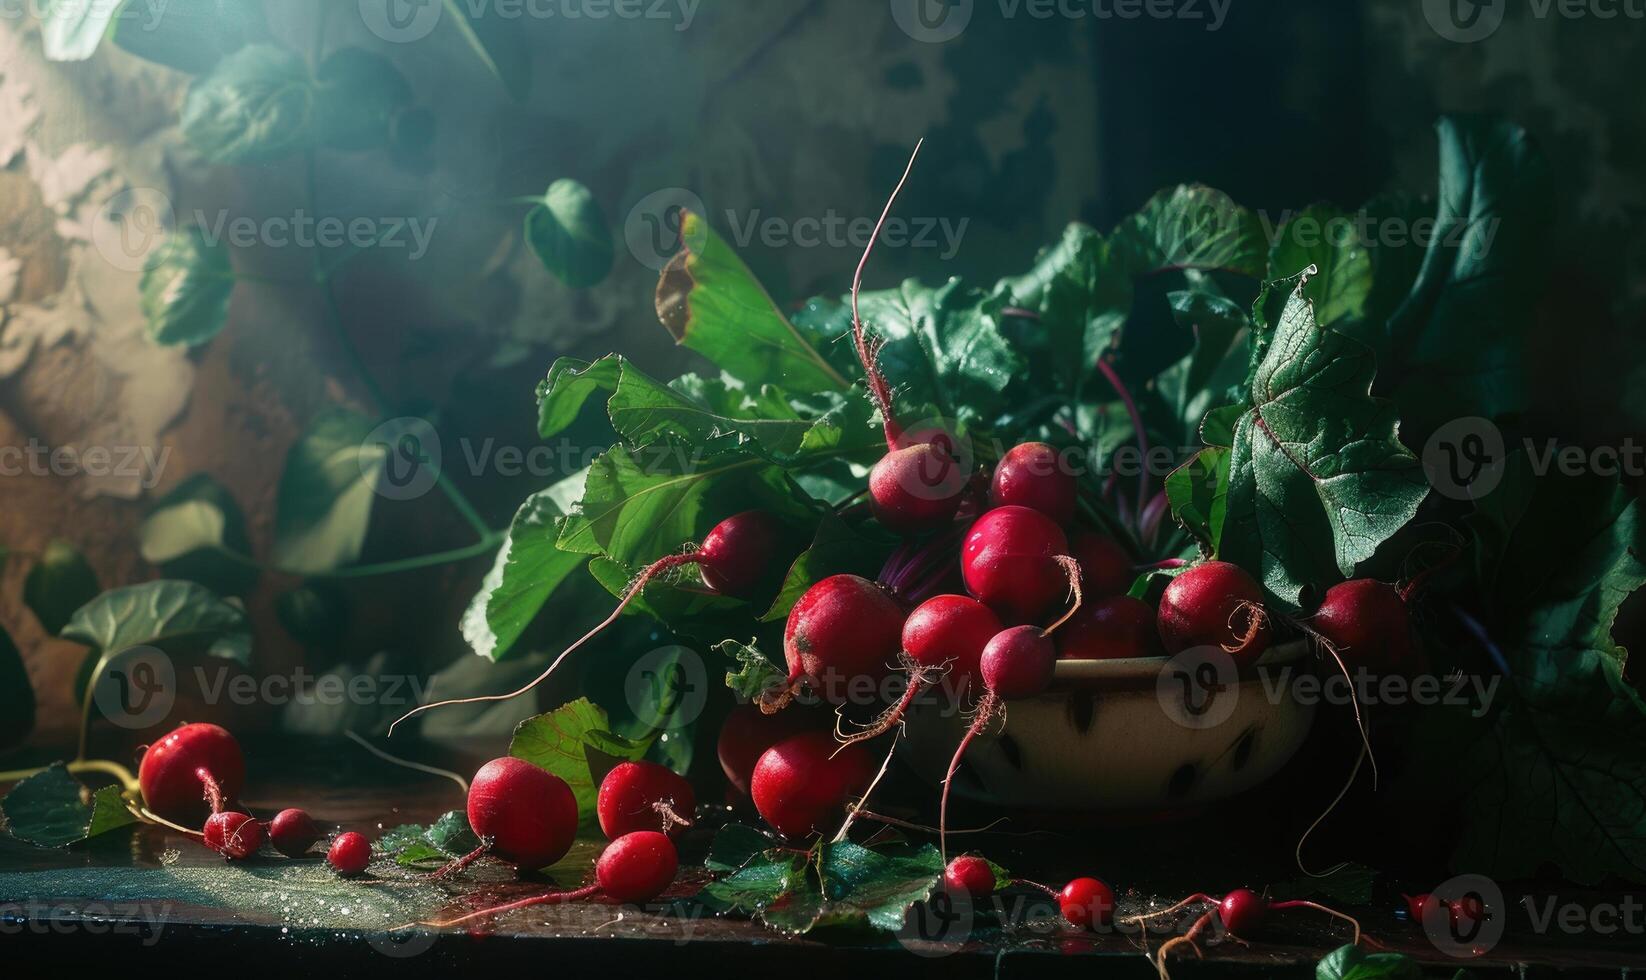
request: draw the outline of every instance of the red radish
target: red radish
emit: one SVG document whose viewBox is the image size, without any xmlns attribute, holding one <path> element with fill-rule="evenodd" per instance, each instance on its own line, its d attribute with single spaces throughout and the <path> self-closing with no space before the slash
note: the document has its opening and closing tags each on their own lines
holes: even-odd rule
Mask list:
<svg viewBox="0 0 1646 980">
<path fill-rule="evenodd" d="M 962 550 L 962 572 L 967 589 L 1009 623 L 1029 623 L 1041 618 L 1068 593 L 1068 575 L 1058 558 L 1067 555 L 1068 545 L 1064 533 L 1052 519 L 1037 511 L 1019 505 L 994 508 L 980 517 L 967 532 Z"/>
<path fill-rule="evenodd" d="M 753 704 L 739 704 L 733 708 L 723 724 L 717 740 L 717 756 L 727 779 L 741 796 L 748 796 L 752 772 L 761 755 L 774 744 L 808 729 L 821 727 L 819 720 L 796 705 L 774 714 L 768 714 Z"/>
<path fill-rule="evenodd" d="M 1042 442 L 1031 442 L 1016 445 L 1006 453 L 995 468 L 990 488 L 990 504 L 995 507 L 1022 505 L 1041 512 L 1060 525 L 1066 524 L 1074 517 L 1077 498 L 1077 481 L 1057 448 Z"/>
<path fill-rule="evenodd" d="M 945 888 L 951 892 L 967 894 L 972 899 L 986 898 L 994 892 L 997 882 L 995 871 L 986 859 L 973 855 L 962 855 L 949 862 L 945 869 L 943 879 Z"/>
<path fill-rule="evenodd" d="M 550 865 L 565 855 L 574 840 L 578 822 L 578 807 L 571 789 L 561 778 L 523 760 L 505 756 L 483 765 L 472 780 L 467 801 L 467 817 L 476 836 L 492 840 L 494 852 L 523 868 L 534 869 Z"/>
<path fill-rule="evenodd" d="M 1095 597 L 1124 594 L 1130 589 L 1137 575 L 1132 558 L 1118 542 L 1104 535 L 1083 530 L 1071 540 L 1071 553 L 1081 566 L 1083 588 L 1088 596 Z"/>
<path fill-rule="evenodd" d="M 391 723 L 389 730 L 391 736 L 396 726 L 427 710 L 450 705 L 509 700 L 529 692 L 549 677 L 567 657 L 609 627 L 652 580 L 687 566 L 698 566 L 705 585 L 715 591 L 719 585 L 735 590 L 726 594 L 742 597 L 762 581 L 772 562 L 780 536 L 775 520 L 759 512 L 747 511 L 726 518 L 708 533 L 699 548 L 661 557 L 644 568 L 632 580 L 609 616 L 561 652 L 541 674 L 517 690 L 503 694 L 468 697 L 434 702 L 416 707 Z"/>
<path fill-rule="evenodd" d="M 221 806 L 209 807 L 204 796 L 206 787 L 198 773 L 203 770 L 210 778 L 223 798 L 234 801 L 243 787 L 245 767 L 239 744 L 228 731 L 215 724 L 194 723 L 181 726 L 147 748 L 140 763 L 138 779 L 145 806 L 154 813 L 169 820 L 192 825 L 200 823 L 208 813 L 220 810 Z"/>
<path fill-rule="evenodd" d="M 354 876 L 363 873 L 371 861 L 371 844 L 362 834 L 355 832 L 346 832 L 337 836 L 329 848 L 326 859 L 329 865 L 339 874 L 345 876 Z"/>
<path fill-rule="evenodd" d="M 1007 629 L 993 637 L 985 648 L 981 660 L 981 673 L 985 686 L 993 695 L 1006 700 L 1015 700 L 1034 696 L 1044 692 L 1050 684 L 1058 656 L 1054 642 L 1046 632 L 1035 626 L 1020 626 Z"/>
<path fill-rule="evenodd" d="M 1268 648 L 1271 636 L 1269 619 L 1262 605 L 1262 592 L 1256 581 L 1242 569 L 1226 562 L 1209 561 L 1185 570 L 1169 582 L 1160 601 L 1157 624 L 1160 637 L 1168 653 L 1175 654 L 1191 647 L 1204 646 L 1218 647 L 1228 653 L 1240 664 L 1252 663 Z"/>
<path fill-rule="evenodd" d="M 862 678 L 877 680 L 888 675 L 898 654 L 905 611 L 883 586 L 855 575 L 839 574 L 822 579 L 809 588 L 790 611 L 784 633 L 784 648 L 791 693 L 802 681 L 809 681 L 827 701 L 837 704 L 845 702 L 849 686 Z"/>
<path fill-rule="evenodd" d="M 1368 578 L 1345 581 L 1329 588 L 1309 625 L 1333 646 L 1346 663 L 1374 671 L 1397 671 L 1411 663 L 1414 647 L 1411 619 L 1400 590 L 1394 585 Z"/>
<path fill-rule="evenodd" d="M 1358 945 L 1360 937 L 1360 925 L 1354 918 L 1312 901 L 1296 900 L 1272 902 L 1249 889 L 1235 889 L 1221 898 L 1201 893 L 1192 895 L 1166 909 L 1130 917 L 1124 921 L 1128 923 L 1139 923 L 1155 918 L 1173 914 L 1193 904 L 1210 904 L 1214 907 L 1203 913 L 1183 935 L 1175 937 L 1161 946 L 1157 954 L 1157 963 L 1163 975 L 1167 956 L 1177 945 L 1188 944 L 1199 953 L 1194 941 L 1217 919 L 1232 936 L 1248 939 L 1259 932 L 1270 912 L 1301 908 L 1315 909 L 1350 923 L 1354 930 L 1353 944 Z"/>
<path fill-rule="evenodd" d="M 1153 607 L 1143 601 L 1130 596 L 1120 595 L 1108 597 L 1084 604 L 1057 635 L 1057 651 L 1062 659 L 1100 660 L 1159 656 L 1161 652 Z"/>
<path fill-rule="evenodd" d="M 877 520 L 891 530 L 904 535 L 916 535 L 936 530 L 953 521 L 971 477 L 957 452 L 952 447 L 954 438 L 945 435 L 895 447 L 876 463 L 869 475 L 870 506 Z M 899 443 L 908 442 L 905 436 Z"/>
<path fill-rule="evenodd" d="M 753 593 L 773 571 L 777 553 L 782 537 L 782 525 L 771 515 L 762 511 L 746 511 L 722 520 L 704 537 L 697 553 L 700 575 L 705 586 L 719 594 L 743 598 Z"/>
<path fill-rule="evenodd" d="M 597 815 L 602 832 L 611 840 L 644 830 L 672 834 L 691 824 L 697 805 L 690 784 L 681 776 L 665 766 L 645 761 L 623 762 L 612 769 L 601 782 L 597 800 Z"/>
<path fill-rule="evenodd" d="M 752 798 L 759 813 L 776 831 L 791 839 L 800 839 L 824 830 L 834 819 L 848 800 L 868 786 L 874 771 L 874 759 L 864 745 L 841 746 L 828 732 L 807 732 L 778 743 L 762 755 L 752 775 Z"/>
<path fill-rule="evenodd" d="M 619 902 L 638 903 L 650 901 L 662 893 L 674 879 L 679 864 L 675 847 L 667 835 L 654 831 L 644 830 L 626 834 L 615 839 L 602 852 L 596 863 L 596 879 L 601 891 Z"/>
<path fill-rule="evenodd" d="M 218 852 L 230 860 L 243 860 L 255 854 L 261 847 L 264 840 L 263 826 L 248 814 L 234 811 L 221 811 L 208 816 L 203 827 L 203 841 L 207 847 Z"/>
<path fill-rule="evenodd" d="M 288 808 L 279 812 L 268 824 L 268 836 L 274 848 L 282 854 L 293 858 L 303 856 L 322 837 L 313 820 L 303 809 Z"/>
<path fill-rule="evenodd" d="M 1057 895 L 1060 914 L 1069 923 L 1083 929 L 1105 928 L 1111 924 L 1115 905 L 1115 896 L 1111 887 L 1097 878 L 1082 877 L 1069 881 Z"/>
</svg>

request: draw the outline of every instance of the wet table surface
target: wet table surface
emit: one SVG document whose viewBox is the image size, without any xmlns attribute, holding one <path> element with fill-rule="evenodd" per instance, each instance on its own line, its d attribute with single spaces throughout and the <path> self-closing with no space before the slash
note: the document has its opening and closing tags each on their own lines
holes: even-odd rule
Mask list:
<svg viewBox="0 0 1646 980">
<path fill-rule="evenodd" d="M 413 893 L 448 916 L 546 890 L 543 881 L 519 881 L 510 869 L 485 861 L 448 881 L 430 882 L 390 871 L 358 883 L 361 909 L 341 908 L 318 853 L 298 862 L 269 856 L 224 870 L 223 860 L 180 832 L 148 825 L 68 850 L 39 850 L 0 837 L 0 949 L 71 967 L 120 963 L 220 970 L 231 964 L 235 976 L 310 970 L 391 970 L 413 976 L 554 963 L 557 971 L 613 963 L 638 976 L 655 969 L 695 976 L 777 969 L 806 976 L 879 968 L 915 976 L 1157 976 L 1145 953 L 1173 934 L 1075 934 L 1060 928 L 1046 898 L 1026 888 L 1004 894 L 1009 923 L 993 912 L 972 916 L 964 943 L 928 943 L 915 922 L 901 934 L 818 931 L 803 937 L 782 936 L 753 921 L 709 915 L 690 898 L 709 878 L 701 865 L 715 823 L 736 815 L 711 806 L 682 842 L 682 875 L 655 907 L 639 908 L 594 901 L 516 910 L 477 927 L 391 929 L 399 896 Z M 302 806 L 326 826 L 376 835 L 402 823 L 427 823 L 463 804 L 455 783 L 390 767 L 345 743 L 307 743 L 274 753 L 247 746 L 254 772 L 243 802 L 265 818 L 285 806 Z M 1484 950 L 1441 949 L 1401 915 L 1386 890 L 1371 906 L 1345 909 L 1364 923 L 1366 949 L 1407 952 L 1438 977 L 1466 967 L 1475 976 L 1619 977 L 1646 965 L 1646 940 L 1638 930 L 1576 936 L 1516 928 L 1526 917 L 1510 915 L 1510 933 Z M 1202 944 L 1203 960 L 1186 953 L 1172 959 L 1171 976 L 1308 977 L 1320 956 L 1349 940 L 1347 925 L 1302 911 L 1274 917 L 1261 942 L 1246 945 L 1226 938 Z M 1206 885 L 1189 883 L 1196 861 L 1161 861 L 1161 845 L 1136 835 L 1105 833 L 1099 861 L 1119 888 L 1121 915 L 1160 907 Z M 1077 829 L 1024 831 L 1020 825 L 966 841 L 1026 877 L 1062 881 L 1054 855 L 1091 853 L 1090 834 Z M 554 883 L 569 886 L 598 852 L 599 841 L 580 841 Z M 230 875 L 263 902 L 214 902 L 214 889 Z M 478 755 L 448 748 L 417 753 L 423 758 L 471 771 Z M 1580 900 L 1590 907 L 1624 897 L 1596 893 Z M 172 887 L 180 879 L 201 887 Z"/>
</svg>

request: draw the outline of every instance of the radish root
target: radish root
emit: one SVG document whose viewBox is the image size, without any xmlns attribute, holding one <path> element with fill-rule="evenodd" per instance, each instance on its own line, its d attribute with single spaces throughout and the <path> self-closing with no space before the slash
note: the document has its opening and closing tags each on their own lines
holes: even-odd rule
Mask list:
<svg viewBox="0 0 1646 980">
<path fill-rule="evenodd" d="M 1065 555 L 1060 555 L 1053 558 L 1063 569 L 1068 577 L 1070 606 L 1063 616 L 1042 631 L 1048 636 L 1071 619 L 1080 608 L 1083 602 L 1081 583 L 1081 569 L 1075 558 Z"/>
<path fill-rule="evenodd" d="M 894 204 L 909 176 L 923 143 L 923 139 L 917 142 L 903 174 L 888 200 L 861 257 L 854 275 L 851 291 L 852 324 L 853 338 L 859 359 L 863 367 L 871 397 L 882 415 L 884 433 L 889 448 L 895 449 L 903 433 L 893 414 L 891 388 L 878 368 L 879 339 L 872 341 L 867 338 L 859 310 L 859 299 L 863 274 L 875 244 Z"/>
<path fill-rule="evenodd" d="M 1248 600 L 1242 600 L 1230 614 L 1227 625 L 1237 638 L 1236 642 L 1229 644 L 1223 644 L 1224 651 L 1231 654 L 1237 654 L 1245 650 L 1256 640 L 1267 624 L 1268 614 L 1261 604 Z M 1243 623 L 1236 622 L 1244 615 Z"/>
<path fill-rule="evenodd" d="M 961 760 L 974 739 L 997 715 L 1004 713 L 997 695 L 992 691 L 987 691 L 978 703 L 975 718 L 960 742 L 948 768 L 941 790 L 939 831 L 940 857 L 944 864 L 948 863 L 946 847 L 948 805 L 951 785 Z"/>
<path fill-rule="evenodd" d="M 506 694 L 478 696 L 434 702 L 415 708 L 391 723 L 388 734 L 392 737 L 396 726 L 423 712 L 434 708 L 460 704 L 505 701 L 528 693 L 548 678 L 568 656 L 614 623 L 635 597 L 640 594 L 649 582 L 658 576 L 699 562 L 699 557 L 692 552 L 686 551 L 659 559 L 646 567 L 637 575 L 608 617 L 561 652 L 542 673 L 522 687 Z"/>
</svg>

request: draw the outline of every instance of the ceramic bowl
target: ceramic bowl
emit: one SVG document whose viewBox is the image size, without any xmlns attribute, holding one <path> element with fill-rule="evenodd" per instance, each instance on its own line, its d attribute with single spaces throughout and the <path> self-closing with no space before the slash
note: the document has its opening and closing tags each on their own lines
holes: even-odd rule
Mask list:
<svg viewBox="0 0 1646 980">
<path fill-rule="evenodd" d="M 1239 671 L 1219 652 L 1181 654 L 1177 657 L 1058 662 L 1052 688 L 1040 697 L 1007 703 L 1004 725 L 996 723 L 975 739 L 954 779 L 953 794 L 1001 806 L 1049 811 L 1082 811 L 1145 819 L 1193 811 L 1257 786 L 1275 774 L 1300 747 L 1312 724 L 1315 705 L 1298 701 L 1281 679 L 1313 669 L 1305 642 L 1273 648 L 1252 666 Z M 932 701 L 910 712 L 905 758 L 930 781 L 940 782 L 969 719 Z"/>
</svg>

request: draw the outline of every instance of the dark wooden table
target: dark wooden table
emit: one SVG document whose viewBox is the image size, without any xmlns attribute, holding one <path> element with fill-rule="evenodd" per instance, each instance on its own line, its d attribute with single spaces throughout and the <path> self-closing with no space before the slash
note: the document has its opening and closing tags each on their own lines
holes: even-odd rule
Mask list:
<svg viewBox="0 0 1646 980">
<path fill-rule="evenodd" d="M 1045 900 L 1029 892 L 1011 896 L 1026 917 L 1003 927 L 994 916 L 975 916 L 965 944 L 923 945 L 913 928 L 900 935 L 841 933 L 785 937 L 749 921 L 707 915 L 689 899 L 708 878 L 700 865 L 711 830 L 693 831 L 683 843 L 681 880 L 656 906 L 644 909 L 592 902 L 518 910 L 475 929 L 390 931 L 397 914 L 451 914 L 543 890 L 544 882 L 520 882 L 498 865 L 479 865 L 458 880 L 434 884 L 389 872 L 359 886 L 359 908 L 344 907 L 306 892 L 336 894 L 319 858 L 295 862 L 271 858 L 230 867 L 184 835 L 159 827 L 143 827 L 69 850 L 44 850 L 0 840 L 0 950 L 66 969 L 98 966 L 161 967 L 182 976 L 279 974 L 287 978 L 384 970 L 404 976 L 553 968 L 555 974 L 599 966 L 593 977 L 735 975 L 757 970 L 788 975 L 845 977 L 870 971 L 947 977 L 1157 976 L 1136 935 L 1080 935 L 1056 927 Z M 264 816 L 284 806 L 303 806 L 325 823 L 374 835 L 394 825 L 430 821 L 463 803 L 453 782 L 387 767 L 348 743 L 314 743 L 270 753 L 248 748 L 254 771 L 245 803 Z M 1644 937 L 1550 938 L 1514 932 L 1482 955 L 1460 960 L 1441 953 L 1395 911 L 1396 900 L 1350 910 L 1366 927 L 1367 947 L 1406 952 L 1443 977 L 1465 966 L 1476 976 L 1618 977 L 1646 964 Z M 1121 913 L 1138 911 L 1208 885 L 1189 883 L 1201 863 L 1142 834 L 1087 834 L 1068 828 L 1056 831 L 1002 831 L 977 846 L 1026 876 L 1061 880 L 1052 856 L 1075 854 L 1121 886 Z M 1280 915 L 1261 943 L 1216 942 L 1204 945 L 1205 959 L 1174 958 L 1173 977 L 1310 977 L 1320 956 L 1347 941 L 1347 928 L 1321 915 Z M 565 862 L 561 885 L 589 866 L 600 845 L 588 840 Z M 445 758 L 459 769 L 473 760 Z"/>
</svg>

